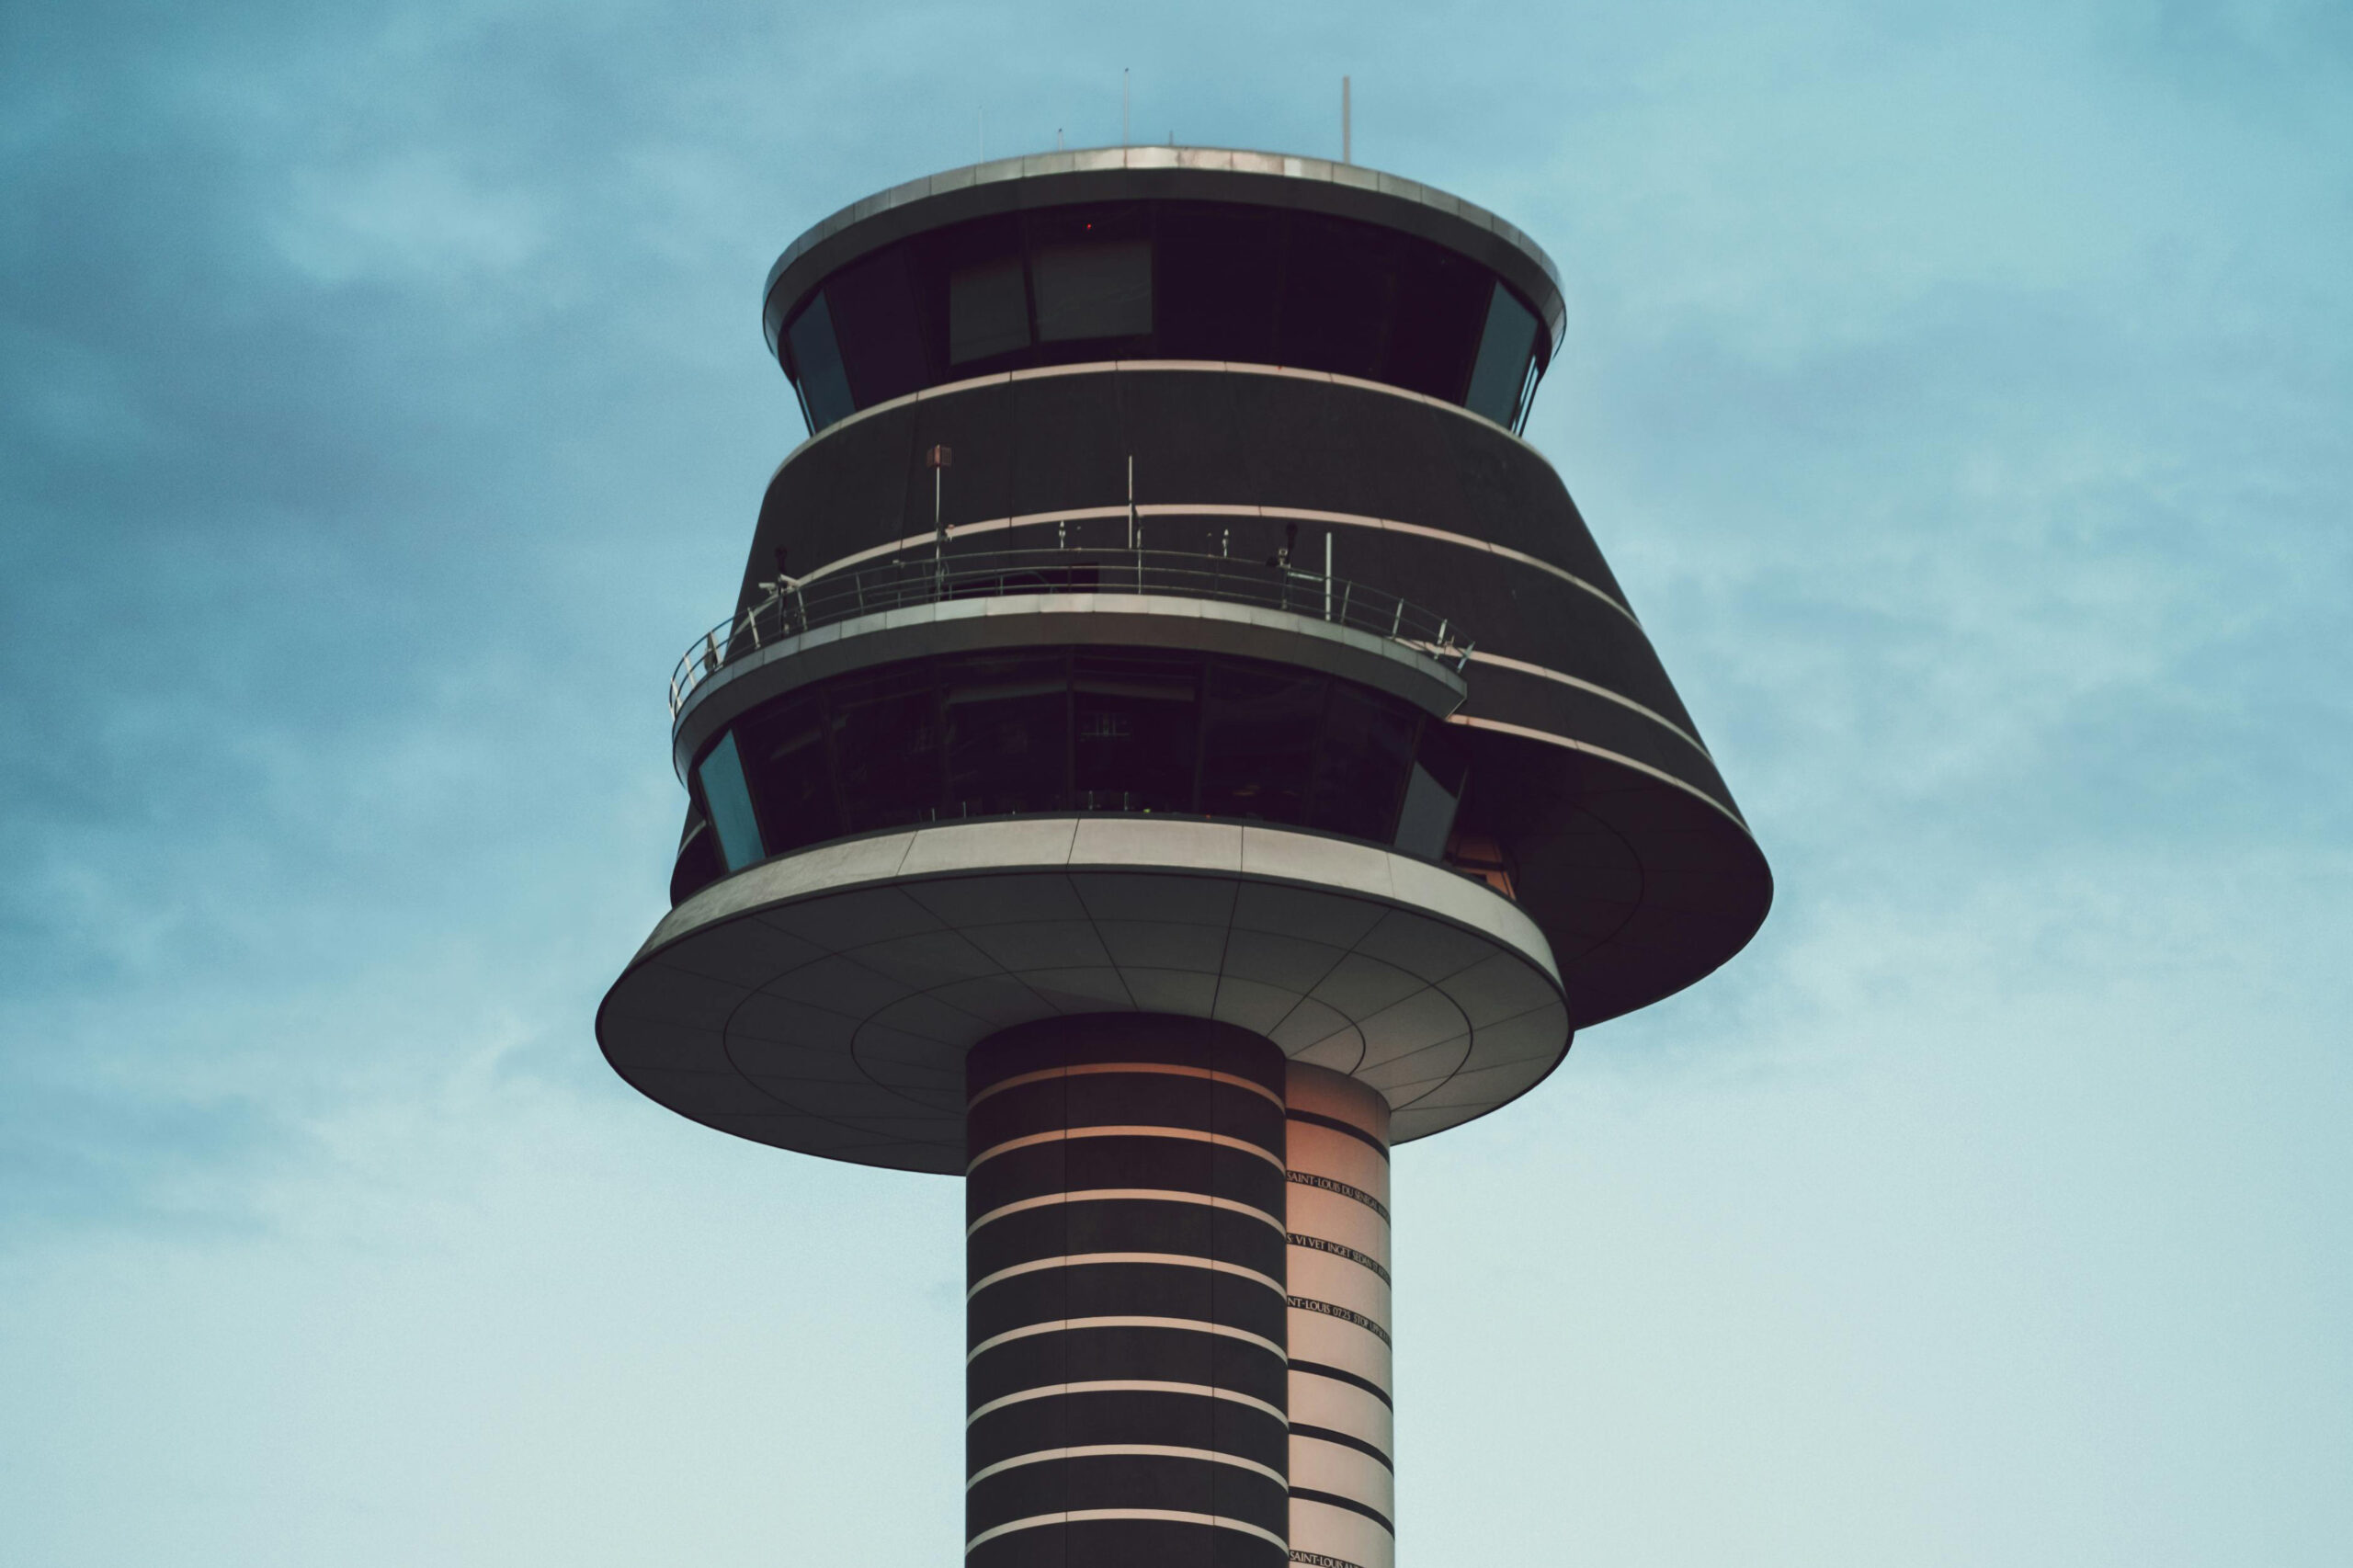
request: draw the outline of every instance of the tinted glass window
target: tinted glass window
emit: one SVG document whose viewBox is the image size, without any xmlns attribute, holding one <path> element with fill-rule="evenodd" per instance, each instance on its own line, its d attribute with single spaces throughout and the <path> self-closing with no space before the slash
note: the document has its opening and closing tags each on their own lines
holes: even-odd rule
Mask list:
<svg viewBox="0 0 2353 1568">
<path fill-rule="evenodd" d="M 1039 249 L 1033 262 L 1039 336 L 1041 342 L 1141 335 L 1152 331 L 1152 255 L 1148 242 L 1133 241 L 1101 244 L 1062 244 Z"/>
<path fill-rule="evenodd" d="M 949 818 L 1064 812 L 1151 812 L 1244 818 L 1313 827 L 1434 856 L 1443 847 L 1463 778 L 1459 740 L 1402 699 L 1286 665 L 1175 652 L 1053 648 L 913 661 L 820 684 L 755 708 L 715 743 L 694 771 L 699 799 L 674 876 L 674 903 L 725 870 L 853 834 Z"/>
<path fill-rule="evenodd" d="M 786 356 L 816 429 L 851 412 L 925 386 L 993 370 L 1109 358 L 1166 358 L 1287 365 L 1378 381 L 1472 407 L 1509 426 L 1521 417 L 1529 371 L 1548 347 L 1535 315 L 1481 264 L 1435 243 L 1378 226 L 1320 214 L 1210 203 L 1151 201 L 992 215 L 911 237 L 838 271 L 784 331 Z"/>
<path fill-rule="evenodd" d="M 1410 245 L 1403 248 L 1399 306 L 1391 323 L 1387 350 L 1377 379 L 1449 402 L 1461 403 L 1494 281 L 1484 267 L 1457 254 L 1434 245 Z"/>
<path fill-rule="evenodd" d="M 957 269 L 949 278 L 949 362 L 961 366 L 1027 347 L 1031 343 L 1022 261 L 1017 256 Z"/>
<path fill-rule="evenodd" d="M 708 815 L 716 831 L 724 861 L 730 870 L 739 869 L 763 858 L 765 853 L 741 765 L 734 736 L 730 733 L 704 759 L 697 772 Z"/>
<path fill-rule="evenodd" d="M 1370 379 L 1378 372 L 1397 301 L 1397 278 L 1393 252 L 1402 238 L 1364 225 L 1308 214 L 1291 217 L 1291 233 L 1284 267 L 1279 329 L 1279 362 Z"/>
<path fill-rule="evenodd" d="M 1159 353 L 1170 358 L 1219 359 L 1264 364 L 1276 363 L 1275 335 L 1284 215 L 1273 210 L 1174 202 L 1159 210 Z"/>
<path fill-rule="evenodd" d="M 1063 808 L 1070 739 L 1066 655 L 1056 652 L 949 661 L 945 671 L 943 702 L 946 742 L 947 813 L 954 817 L 1054 811 Z"/>
<path fill-rule="evenodd" d="M 855 403 L 862 408 L 919 390 L 928 381 L 904 247 L 892 247 L 852 266 L 827 282 L 825 292 Z"/>
<path fill-rule="evenodd" d="M 844 678 L 828 686 L 830 733 L 845 830 L 858 832 L 927 820 L 936 815 L 942 790 L 938 700 L 929 664 L 895 665 Z"/>
<path fill-rule="evenodd" d="M 1424 723 L 1400 816 L 1394 843 L 1401 852 L 1435 861 L 1444 854 L 1468 777 L 1468 751 L 1460 731 L 1441 722 Z"/>
<path fill-rule="evenodd" d="M 1081 809 L 1189 812 L 1192 808 L 1195 780 L 1200 659 L 1192 655 L 1082 652 L 1075 655 L 1074 676 L 1074 803 Z"/>
<path fill-rule="evenodd" d="M 781 853 L 838 836 L 842 829 L 826 749 L 824 709 L 821 697 L 810 692 L 767 704 L 737 726 L 735 733 L 744 756 L 747 778 L 770 853 Z"/>
<path fill-rule="evenodd" d="M 1397 819 L 1399 797 L 1410 767 L 1417 723 L 1415 714 L 1396 702 L 1345 682 L 1334 682 L 1326 714 L 1323 746 L 1304 822 L 1309 825 L 1365 839 L 1386 839 Z"/>
<path fill-rule="evenodd" d="M 1328 680 L 1324 677 L 1282 666 L 1218 660 L 1208 667 L 1203 719 L 1203 751 L 1199 810 L 1205 814 L 1297 823 L 1303 821 L 1306 798 L 1313 776 Z"/>
<path fill-rule="evenodd" d="M 1466 402 L 1468 408 L 1508 427 L 1515 426 L 1537 336 L 1537 318 L 1500 282 L 1495 285 Z"/>
<path fill-rule="evenodd" d="M 788 328 L 787 335 L 797 380 L 813 429 L 821 429 L 855 411 L 825 294 L 822 290 Z"/>
</svg>

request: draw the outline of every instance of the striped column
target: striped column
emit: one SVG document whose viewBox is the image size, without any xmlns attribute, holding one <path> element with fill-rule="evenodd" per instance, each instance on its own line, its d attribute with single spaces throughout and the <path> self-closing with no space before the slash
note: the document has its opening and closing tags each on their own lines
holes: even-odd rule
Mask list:
<svg viewBox="0 0 2353 1568">
<path fill-rule="evenodd" d="M 1294 1062 L 1287 1066 L 1290 1399 L 1290 1560 L 1326 1568 L 1394 1568 L 1388 1123 L 1390 1108 L 1381 1095 L 1343 1074 Z"/>
<path fill-rule="evenodd" d="M 968 1057 L 968 1459 L 966 1562 L 972 1567 L 1270 1568 L 1289 1558 L 1285 1350 L 1287 1257 L 1284 1057 L 1262 1037 L 1211 1020 L 1120 1013 L 1025 1024 L 985 1041 Z"/>
</svg>

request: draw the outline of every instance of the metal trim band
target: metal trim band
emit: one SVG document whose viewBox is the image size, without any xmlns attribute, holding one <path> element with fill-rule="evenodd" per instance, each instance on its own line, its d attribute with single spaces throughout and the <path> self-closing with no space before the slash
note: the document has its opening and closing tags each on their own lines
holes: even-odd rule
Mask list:
<svg viewBox="0 0 2353 1568">
<path fill-rule="evenodd" d="M 970 1539 L 965 1545 L 966 1553 L 990 1540 L 1023 1529 L 1051 1525 L 1103 1520 L 1139 1520 L 1197 1524 L 1236 1530 L 1258 1537 L 1287 1551 L 1289 1547 L 1286 1540 L 1258 1526 L 1236 1518 L 1178 1510 L 1108 1508 L 1078 1510 L 1029 1517 L 998 1525 Z"/>
<path fill-rule="evenodd" d="M 968 1239 L 988 1223 L 1015 1213 L 1064 1202 L 1128 1200 L 1190 1203 L 1241 1214 L 1261 1221 L 1289 1237 L 1284 1221 L 1259 1208 L 1228 1198 L 1182 1189 L 1156 1188 L 1106 1188 L 1057 1191 L 1015 1201 L 994 1209 L 968 1224 L 966 1234 Z"/>
<path fill-rule="evenodd" d="M 1201 1268 L 1242 1278 L 1261 1285 L 1279 1295 L 1284 1294 L 1284 1285 L 1268 1276 L 1238 1264 L 1196 1255 L 1142 1252 L 1104 1252 L 1039 1258 L 1006 1267 L 989 1274 L 967 1289 L 968 1302 L 983 1290 L 1008 1278 L 1058 1267 L 1133 1264 Z"/>
<path fill-rule="evenodd" d="M 989 1400 L 968 1414 L 967 1425 L 1005 1407 L 1042 1398 L 1103 1392 L 1163 1392 L 1227 1400 L 1254 1408 L 1289 1426 L 1288 1414 L 1268 1403 L 1235 1390 L 1209 1385 L 1147 1380 L 1100 1380 L 1073 1383 L 1034 1385 Z"/>
<path fill-rule="evenodd" d="M 983 1481 L 1006 1471 L 1031 1464 L 1075 1458 L 1124 1456 L 1181 1458 L 1230 1465 L 1248 1470 L 1288 1488 L 1288 1477 L 1274 1468 L 1246 1458 L 1217 1450 L 1169 1445 L 1145 1444 L 1099 1444 L 1060 1449 L 1037 1450 L 1010 1457 L 984 1467 L 967 1477 L 967 1492 Z"/>
<path fill-rule="evenodd" d="M 1358 1450 L 1374 1459 L 1394 1474 L 1393 1459 L 1376 1445 L 1359 1437 L 1335 1429 L 1317 1426 L 1294 1424 L 1288 1427 L 1291 1436 L 1327 1442 Z"/>
<path fill-rule="evenodd" d="M 1315 1112 L 1286 1107 L 1286 1119 L 1302 1122 L 1336 1131 L 1358 1140 L 1375 1150 L 1386 1164 L 1391 1154 L 1387 1143 L 1374 1133 L 1343 1119 Z"/>
<path fill-rule="evenodd" d="M 964 1172 L 969 1176 L 983 1162 L 1016 1149 L 1058 1141 L 1112 1136 L 1168 1138 L 1180 1141 L 1201 1142 L 1239 1150 L 1268 1161 L 1279 1168 L 1285 1168 L 1282 1157 L 1250 1141 L 1188 1129 L 1154 1125 L 1107 1125 L 1062 1129 L 1012 1139 L 990 1147 L 971 1160 Z"/>
<path fill-rule="evenodd" d="M 1135 1327 L 1203 1333 L 1236 1339 L 1263 1349 L 1289 1364 L 1288 1350 L 1272 1340 L 1250 1331 L 1202 1320 L 1144 1315 L 1108 1315 L 1084 1318 L 1047 1320 L 1009 1329 L 989 1337 L 967 1351 L 967 1366 L 983 1354 L 1009 1342 L 1042 1334 L 1103 1328 Z"/>
<path fill-rule="evenodd" d="M 1368 1505 L 1339 1494 L 1307 1489 L 1290 1488 L 1290 1496 L 1294 1500 L 1314 1502 L 1358 1513 L 1374 1521 L 1393 1537 L 1395 1532 L 1393 1523 L 1388 1517 Z"/>
<path fill-rule="evenodd" d="M 1243 1076 L 1203 1068 L 1171 1063 L 1140 1062 L 1081 1063 L 1017 1074 L 989 1085 L 968 1097 L 967 1111 L 1000 1091 L 1056 1078 L 1112 1074 L 1141 1074 L 1202 1078 L 1254 1092 L 1279 1108 L 1285 1106 L 1281 1096 L 1259 1083 Z"/>
</svg>

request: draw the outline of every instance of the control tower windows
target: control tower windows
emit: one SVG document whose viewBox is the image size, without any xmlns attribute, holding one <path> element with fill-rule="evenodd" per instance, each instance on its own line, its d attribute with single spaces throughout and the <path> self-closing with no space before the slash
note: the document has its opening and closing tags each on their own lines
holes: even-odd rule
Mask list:
<svg viewBox="0 0 2353 1568">
<path fill-rule="evenodd" d="M 822 429 L 856 411 L 824 290 L 820 290 L 791 324 L 787 333 L 792 369 L 812 429 Z"/>
<path fill-rule="evenodd" d="M 1518 427 L 1537 340 L 1538 324 L 1532 312 L 1499 282 L 1495 285 L 1465 405 L 1506 427 Z"/>
<path fill-rule="evenodd" d="M 1050 648 L 915 659 L 824 681 L 756 707 L 722 733 L 694 770 L 698 811 L 712 830 L 684 847 L 674 878 L 674 901 L 729 870 L 848 835 L 971 817 L 1115 811 L 1193 815 L 1302 826 L 1400 847 L 1433 859 L 1444 846 L 1464 777 L 1457 734 L 1401 699 L 1314 672 L 1271 662 L 1168 651 Z M 720 854 L 697 846 L 715 834 Z"/>
<path fill-rule="evenodd" d="M 1073 806 L 1082 810 L 1104 809 L 1184 812 L 1193 808 L 1201 660 L 1183 654 L 1082 650 L 1074 654 Z"/>
<path fill-rule="evenodd" d="M 1524 415 L 1527 389 L 1549 346 L 1535 312 L 1486 267 L 1452 249 L 1404 232 L 1324 214 L 1213 202 L 1134 201 L 998 214 L 932 230 L 882 247 L 835 273 L 798 305 L 771 301 L 785 316 L 779 350 L 800 389 L 813 430 L 919 388 L 1029 367 L 1122 358 L 1176 358 L 1287 366 L 1380 381 L 1470 408 L 1509 426 Z"/>
<path fill-rule="evenodd" d="M 705 757 L 697 770 L 703 800 L 717 833 L 724 861 L 729 870 L 739 869 L 764 858 L 765 850 L 748 792 L 734 736 L 730 733 Z"/>
</svg>

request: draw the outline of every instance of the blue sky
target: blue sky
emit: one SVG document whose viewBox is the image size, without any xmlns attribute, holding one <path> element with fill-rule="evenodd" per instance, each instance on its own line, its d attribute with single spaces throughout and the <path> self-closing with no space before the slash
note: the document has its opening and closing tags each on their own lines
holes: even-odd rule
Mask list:
<svg viewBox="0 0 2353 1568">
<path fill-rule="evenodd" d="M 1412 1563 L 2318 1565 L 2353 1561 L 2352 965 L 2353 11 L 2329 5 L 1182 6 L 437 5 L 168 6 L 16 0 L 0 29 L 0 1555 L 36 1564 L 945 1563 L 959 1549 L 961 1265 L 954 1184 L 806 1161 L 710 1134 L 635 1097 L 595 1053 L 594 1002 L 656 915 L 678 813 L 661 691 L 672 658 L 728 601 L 763 482 L 795 437 L 791 399 L 757 335 L 764 267 L 802 226 L 880 186 L 991 153 L 1116 140 L 1124 65 L 1139 138 L 1336 153 L 1338 76 L 1355 77 L 1357 155 L 1507 214 L 1562 264 L 1569 334 L 1529 432 L 1563 469 L 1776 865 L 1779 903 L 1752 949 L 1699 989 L 1590 1033 L 1539 1095 L 1398 1158 L 1401 1546 Z"/>
</svg>

